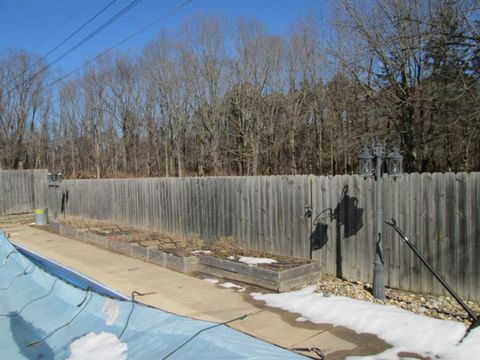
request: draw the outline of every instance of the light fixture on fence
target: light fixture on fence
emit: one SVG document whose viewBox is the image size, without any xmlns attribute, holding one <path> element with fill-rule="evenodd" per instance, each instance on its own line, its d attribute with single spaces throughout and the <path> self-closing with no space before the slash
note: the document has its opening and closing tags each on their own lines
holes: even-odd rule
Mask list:
<svg viewBox="0 0 480 360">
<path fill-rule="evenodd" d="M 48 201 L 49 205 L 49 208 L 52 208 L 51 202 L 54 201 L 53 208 L 53 213 L 54 219 L 57 219 L 59 211 L 60 203 L 60 184 L 64 176 L 62 172 L 56 171 L 50 171 L 47 175 L 48 183 L 48 187 L 51 188 L 51 195 L 49 195 L 50 200 Z"/>
<path fill-rule="evenodd" d="M 359 174 L 364 177 L 367 177 L 372 176 L 373 172 L 372 171 L 372 166 L 373 156 L 371 155 L 368 147 L 365 143 L 362 151 L 358 157 L 359 163 Z"/>
<path fill-rule="evenodd" d="M 63 175 L 61 172 L 57 171 L 50 171 L 52 172 L 48 172 L 47 176 L 48 180 L 48 186 L 51 187 L 59 187 L 60 185 L 60 183 L 63 179 Z"/>
<path fill-rule="evenodd" d="M 388 174 L 393 177 L 394 177 L 394 179 L 400 176 L 403 172 L 403 156 L 400 154 L 398 145 L 394 145 L 392 151 L 388 156 Z"/>
<path fill-rule="evenodd" d="M 382 180 L 383 170 L 382 168 L 384 159 L 387 160 L 387 169 L 388 173 L 395 180 L 403 173 L 403 158 L 399 150 L 399 140 L 391 147 L 392 151 L 385 159 L 385 152 L 387 145 L 387 140 L 382 141 L 376 137 L 370 137 L 367 141 L 363 141 L 363 148 L 358 157 L 359 165 L 359 174 L 365 178 L 373 177 L 375 182 L 374 192 L 375 194 L 375 254 L 373 284 L 373 297 L 380 299 L 385 300 L 385 282 L 382 240 L 383 211 L 382 208 Z M 369 147 L 368 142 L 373 150 L 371 154 Z"/>
</svg>

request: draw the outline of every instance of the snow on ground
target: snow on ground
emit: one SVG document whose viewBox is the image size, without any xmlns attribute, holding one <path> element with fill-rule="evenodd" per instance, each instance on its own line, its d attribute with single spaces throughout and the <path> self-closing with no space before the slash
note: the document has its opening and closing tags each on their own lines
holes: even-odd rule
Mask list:
<svg viewBox="0 0 480 360">
<path fill-rule="evenodd" d="M 251 265 L 262 264 L 267 264 L 276 263 L 277 261 L 273 259 L 267 258 L 263 258 L 251 257 L 241 256 L 238 261 Z"/>
<path fill-rule="evenodd" d="M 89 360 L 93 359 L 98 360 L 123 360 L 127 359 L 127 350 L 128 348 L 126 344 L 121 342 L 114 334 L 102 332 L 98 334 L 91 332 L 90 333 L 76 340 L 69 346 L 70 354 L 67 360 Z"/>
<path fill-rule="evenodd" d="M 240 292 L 244 292 L 245 290 L 245 288 L 236 284 L 230 282 L 226 282 L 219 285 L 222 287 L 227 288 L 232 288 L 239 289 L 236 291 Z"/>
<path fill-rule="evenodd" d="M 192 251 L 191 254 L 195 255 L 196 254 L 204 255 L 211 254 L 211 251 L 209 250 L 194 250 L 196 251 Z"/>
<path fill-rule="evenodd" d="M 460 322 L 441 320 L 415 314 L 391 305 L 381 305 L 338 296 L 325 297 L 315 291 L 315 286 L 298 291 L 279 294 L 271 294 L 251 293 L 253 299 L 265 301 L 270 306 L 301 314 L 301 316 L 297 321 L 310 321 L 316 323 L 328 323 L 349 328 L 359 333 L 371 333 L 394 346 L 382 353 L 366 358 L 387 360 L 398 358 L 397 353 L 403 351 L 416 353 L 427 357 L 456 360 L 469 360 L 478 358 L 480 351 L 480 328 L 475 328 L 459 346 L 458 343 L 466 331 L 465 325 Z"/>
<path fill-rule="evenodd" d="M 219 282 L 219 280 L 210 278 L 204 278 L 203 280 L 212 284 L 215 284 Z"/>
</svg>

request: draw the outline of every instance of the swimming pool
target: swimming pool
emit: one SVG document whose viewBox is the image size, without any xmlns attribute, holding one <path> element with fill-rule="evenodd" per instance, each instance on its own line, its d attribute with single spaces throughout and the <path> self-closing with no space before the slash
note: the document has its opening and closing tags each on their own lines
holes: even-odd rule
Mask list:
<svg viewBox="0 0 480 360">
<path fill-rule="evenodd" d="M 21 247 L 14 247 L 0 230 L 0 334 L 0 359 L 65 359 L 88 350 L 87 358 L 115 360 L 140 359 L 304 359 L 302 356 L 235 330 L 223 323 L 208 322 L 174 314 L 128 300 L 122 295 L 83 275 Z M 242 321 L 238 318 L 231 321 Z"/>
</svg>

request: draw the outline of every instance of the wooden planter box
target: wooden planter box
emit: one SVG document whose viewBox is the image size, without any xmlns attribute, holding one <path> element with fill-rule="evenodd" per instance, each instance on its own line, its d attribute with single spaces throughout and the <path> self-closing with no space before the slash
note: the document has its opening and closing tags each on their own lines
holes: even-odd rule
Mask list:
<svg viewBox="0 0 480 360">
<path fill-rule="evenodd" d="M 149 262 L 177 271 L 184 273 L 189 273 L 198 270 L 198 258 L 195 256 L 180 256 L 155 249 L 141 246 L 134 243 L 112 240 L 100 235 L 63 224 L 51 223 L 48 226 L 51 231 L 61 235 L 70 237 L 119 253 L 137 258 Z"/>
<path fill-rule="evenodd" d="M 285 292 L 310 282 L 317 281 L 320 277 L 320 262 L 313 262 L 290 269 L 282 271 L 277 271 L 229 260 L 220 259 L 212 256 L 203 255 L 199 257 L 199 271 L 214 276 L 226 279 L 247 283 L 280 292 Z"/>
<path fill-rule="evenodd" d="M 115 252 L 130 256 L 165 267 L 172 270 L 187 273 L 198 271 L 217 277 L 246 283 L 266 288 L 273 291 L 284 292 L 319 279 L 320 275 L 320 265 L 317 261 L 302 265 L 292 269 L 281 271 L 277 271 L 256 266 L 206 255 L 196 256 L 191 255 L 181 256 L 152 248 L 140 246 L 134 243 L 111 240 L 104 236 L 98 235 L 91 232 L 66 225 L 55 223 L 48 224 L 51 231 L 64 236 L 68 236 Z"/>
</svg>

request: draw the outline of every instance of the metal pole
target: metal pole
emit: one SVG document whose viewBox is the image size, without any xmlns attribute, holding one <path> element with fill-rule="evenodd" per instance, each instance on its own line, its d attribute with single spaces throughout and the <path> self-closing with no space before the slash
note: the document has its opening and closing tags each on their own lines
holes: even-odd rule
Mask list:
<svg viewBox="0 0 480 360">
<path fill-rule="evenodd" d="M 477 321 L 479 320 L 477 316 L 474 312 L 458 295 L 446 282 L 427 260 L 420 252 L 417 248 L 407 237 L 400 229 L 397 225 L 396 221 L 392 217 L 391 222 L 384 220 L 388 225 L 392 226 L 394 230 L 398 233 L 401 238 L 409 247 L 422 262 L 430 271 L 435 277 L 467 313 L 472 320 Z"/>
<path fill-rule="evenodd" d="M 384 264 L 382 250 L 382 227 L 383 223 L 382 204 L 382 166 L 384 151 L 384 145 L 377 139 L 375 139 L 375 158 L 376 162 L 375 177 L 375 258 L 374 265 L 373 288 L 373 296 L 378 299 L 385 300 Z"/>
</svg>

